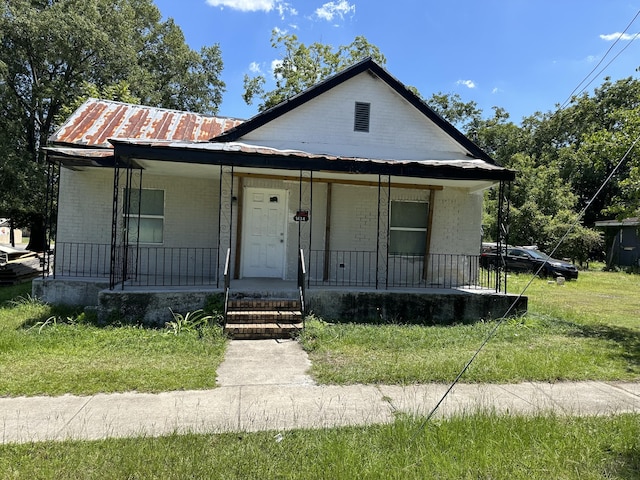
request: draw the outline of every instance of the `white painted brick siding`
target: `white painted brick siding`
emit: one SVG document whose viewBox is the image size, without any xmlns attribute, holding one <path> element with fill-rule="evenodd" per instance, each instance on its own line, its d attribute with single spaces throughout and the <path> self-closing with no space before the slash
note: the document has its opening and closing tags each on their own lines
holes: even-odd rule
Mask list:
<svg viewBox="0 0 640 480">
<path fill-rule="evenodd" d="M 219 179 L 203 179 L 187 177 L 170 177 L 143 175 L 143 188 L 150 189 L 163 189 L 165 193 L 164 234 L 164 246 L 171 247 L 217 247 L 218 237 Z"/>
<path fill-rule="evenodd" d="M 436 192 L 432 228 L 431 253 L 450 253 L 455 254 L 480 255 L 482 206 L 483 198 L 482 193 L 470 194 L 464 189 L 447 188 Z"/>
<path fill-rule="evenodd" d="M 377 221 L 378 209 L 377 188 L 351 185 L 334 184 L 332 195 L 331 228 L 331 235 L 330 242 L 332 250 L 346 250 L 375 251 L 377 240 Z"/>
<path fill-rule="evenodd" d="M 164 246 L 173 247 L 204 247 L 217 246 L 219 189 L 218 179 L 202 179 L 182 177 L 165 177 L 143 174 L 142 189 L 163 189 L 165 194 L 164 229 Z M 111 237 L 113 186 L 113 169 L 92 169 L 80 172 L 62 169 L 61 174 L 57 241 L 66 242 L 110 243 Z M 121 184 L 120 193 L 125 188 Z"/>
<path fill-rule="evenodd" d="M 113 188 L 113 169 L 89 169 L 85 171 L 74 171 L 63 168 L 60 172 L 60 188 L 56 242 L 77 242 L 109 244 L 111 240 L 112 196 Z"/>
<path fill-rule="evenodd" d="M 218 248 L 219 179 L 156 176 L 145 173 L 142 180 L 143 188 L 156 188 L 165 190 L 164 247 Z M 57 242 L 110 243 L 113 178 L 113 170 L 93 169 L 81 172 L 62 169 Z M 332 196 L 330 250 L 336 251 L 369 253 L 336 258 L 331 264 L 332 274 L 351 273 L 365 265 L 374 270 L 377 257 L 378 227 L 378 188 L 334 183 L 332 187 Z M 469 194 L 465 189 L 447 188 L 435 192 L 434 209 L 431 238 L 431 253 L 477 255 L 479 251 L 482 204 L 482 194 Z M 299 184 L 297 180 L 287 181 L 273 179 L 243 178 L 243 186 L 287 190 L 286 279 L 295 279 L 297 270 L 298 224 L 293 219 L 299 204 Z M 325 242 L 327 184 L 318 182 L 313 185 L 313 205 L 310 213 L 311 223 L 302 227 L 311 229 L 311 250 L 323 253 Z M 391 188 L 390 201 L 428 201 L 430 192 L 426 190 Z M 232 250 L 236 247 L 235 235 L 238 208 L 234 202 Z M 321 271 L 322 259 L 316 253 L 316 272 Z M 367 282 L 372 280 L 373 270 L 365 275 Z M 236 195 L 239 183 L 236 177 L 234 184 Z M 386 219 L 380 227 L 386 228 Z M 308 262 L 314 261 L 309 254 Z M 335 270 L 342 264 L 341 271 Z M 228 245 L 222 245 L 225 252 Z"/>
<path fill-rule="evenodd" d="M 246 135 L 241 141 L 278 148 L 297 149 L 314 153 L 371 158 L 401 159 L 414 160 L 457 159 L 464 158 L 464 150 L 439 128 L 383 82 L 367 73 L 363 73 Z M 356 101 L 371 103 L 370 129 L 368 133 L 354 131 L 354 109 Z"/>
</svg>

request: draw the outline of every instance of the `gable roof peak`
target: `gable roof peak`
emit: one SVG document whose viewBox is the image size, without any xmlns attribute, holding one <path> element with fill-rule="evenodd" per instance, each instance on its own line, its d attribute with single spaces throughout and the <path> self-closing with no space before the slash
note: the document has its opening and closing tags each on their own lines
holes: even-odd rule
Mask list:
<svg viewBox="0 0 640 480">
<path fill-rule="evenodd" d="M 491 164 L 497 164 L 491 157 L 456 128 L 427 105 L 422 99 L 370 57 L 366 57 L 360 61 L 319 82 L 306 90 L 287 99 L 265 111 L 259 113 L 245 122 L 209 140 L 213 142 L 230 142 L 237 141 L 249 133 L 302 105 L 362 73 L 367 72 L 383 81 L 399 95 L 434 123 L 467 151 L 468 156 L 486 161 Z"/>
</svg>

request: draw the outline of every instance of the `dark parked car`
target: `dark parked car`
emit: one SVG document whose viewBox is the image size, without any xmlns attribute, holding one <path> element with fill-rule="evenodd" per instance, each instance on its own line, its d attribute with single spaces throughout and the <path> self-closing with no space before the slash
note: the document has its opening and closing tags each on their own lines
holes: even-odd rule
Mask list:
<svg viewBox="0 0 640 480">
<path fill-rule="evenodd" d="M 530 272 L 534 273 L 540 270 L 539 275 L 545 277 L 557 277 L 561 276 L 567 279 L 578 279 L 578 269 L 571 263 L 552 258 L 538 250 L 528 248 L 514 247 L 508 247 L 503 258 L 505 269 L 512 272 Z M 480 261 L 481 266 L 485 268 L 493 268 L 500 260 L 496 248 L 483 248 Z"/>
</svg>

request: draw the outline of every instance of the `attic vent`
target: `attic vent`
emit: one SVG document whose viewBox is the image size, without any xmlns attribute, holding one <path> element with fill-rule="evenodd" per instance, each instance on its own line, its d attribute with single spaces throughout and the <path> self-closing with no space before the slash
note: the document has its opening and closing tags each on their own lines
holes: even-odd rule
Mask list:
<svg viewBox="0 0 640 480">
<path fill-rule="evenodd" d="M 370 103 L 356 102 L 355 105 L 354 131 L 359 132 L 369 132 L 370 118 Z"/>
</svg>

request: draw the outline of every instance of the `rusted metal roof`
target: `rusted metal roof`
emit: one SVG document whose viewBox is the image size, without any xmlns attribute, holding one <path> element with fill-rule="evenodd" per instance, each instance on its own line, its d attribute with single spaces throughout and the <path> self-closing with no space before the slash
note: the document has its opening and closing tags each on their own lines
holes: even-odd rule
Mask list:
<svg viewBox="0 0 640 480">
<path fill-rule="evenodd" d="M 240 124 L 243 120 L 231 118 L 207 116 L 193 113 L 103 100 L 89 99 L 81 105 L 49 139 L 49 144 L 87 147 L 94 148 L 113 148 L 107 139 L 114 138 L 125 138 L 145 140 L 200 141 L 207 141 Z"/>
</svg>

